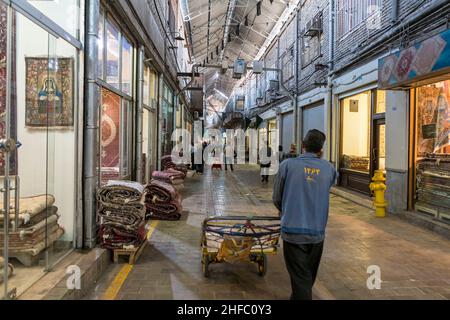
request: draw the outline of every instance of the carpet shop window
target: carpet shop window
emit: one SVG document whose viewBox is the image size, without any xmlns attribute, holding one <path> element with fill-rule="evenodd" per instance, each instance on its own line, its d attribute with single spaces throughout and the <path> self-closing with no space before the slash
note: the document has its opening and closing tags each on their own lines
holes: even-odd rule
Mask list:
<svg viewBox="0 0 450 320">
<path fill-rule="evenodd" d="M 371 95 L 370 91 L 341 100 L 342 116 L 342 168 L 350 169 L 367 173 L 369 173 L 370 165 L 370 135 Z"/>
<path fill-rule="evenodd" d="M 174 98 L 173 91 L 164 83 L 163 93 L 162 112 L 163 119 L 162 128 L 162 149 L 163 155 L 167 155 L 171 154 L 173 144 L 171 140 L 172 138 L 172 134 L 174 130 L 174 107 L 173 103 Z"/>
<path fill-rule="evenodd" d="M 416 182 L 415 205 L 417 210 L 425 212 L 450 223 L 450 190 L 448 186 L 450 185 L 450 80 L 446 80 L 429 85 L 416 88 L 416 147 Z"/>
<path fill-rule="evenodd" d="M 8 178 L 16 190 L 10 193 L 11 202 L 15 205 L 10 208 L 10 228 L 8 246 L 8 259 L 5 259 L 5 252 L 1 251 L 0 270 L 6 269 L 10 274 L 7 285 L 10 290 L 16 289 L 18 295 L 22 293 L 42 277 L 43 272 L 50 269 L 74 248 L 77 189 L 77 169 L 78 165 L 77 146 L 79 126 L 78 109 L 80 98 L 78 60 L 78 50 L 66 41 L 50 34 L 27 17 L 12 10 L 11 24 L 8 29 L 7 7 L 0 3 L 0 29 L 9 31 L 0 34 L 0 60 L 9 55 L 10 73 L 6 78 L 6 63 L 0 66 L 1 81 L 0 108 L 2 114 L 9 113 L 9 118 L 2 117 L 1 134 L 5 136 L 5 128 L 9 127 L 13 139 L 20 142 L 20 146 L 15 153 L 10 154 L 10 170 L 6 173 L 4 154 L 0 160 L 1 184 Z M 0 240 L 3 244 L 5 237 L 3 230 L 4 217 L 0 218 Z M 7 56 L 6 38 L 11 35 L 11 52 Z M 59 10 L 59 16 L 65 14 L 55 6 L 51 10 Z M 51 18 L 55 18 L 46 10 L 41 10 Z M 8 106 L 6 97 L 9 88 L 10 97 Z M 4 210 L 5 204 L 2 197 L 0 207 Z M 0 297 L 4 296 L 4 290 L 0 290 Z"/>
<path fill-rule="evenodd" d="M 110 180 L 125 179 L 131 175 L 130 167 L 132 150 L 131 149 L 131 139 L 132 137 L 130 119 L 131 121 L 131 110 L 130 101 L 129 101 L 112 92 L 104 88 L 102 89 L 101 116 L 101 184 L 104 185 Z"/>
</svg>

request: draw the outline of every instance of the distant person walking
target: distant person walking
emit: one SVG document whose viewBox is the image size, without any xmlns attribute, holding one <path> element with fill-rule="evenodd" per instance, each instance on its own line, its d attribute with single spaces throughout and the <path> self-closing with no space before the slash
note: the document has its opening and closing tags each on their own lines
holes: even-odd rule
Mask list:
<svg viewBox="0 0 450 320">
<path fill-rule="evenodd" d="M 290 159 L 290 158 L 294 158 L 298 157 L 297 150 L 297 148 L 295 144 L 291 144 L 290 150 L 289 153 L 284 153 L 283 158 L 283 160 Z"/>
<path fill-rule="evenodd" d="M 268 183 L 269 181 L 269 172 L 271 165 L 272 150 L 270 147 L 268 142 L 266 142 L 265 152 L 266 150 L 265 156 L 261 158 L 260 163 L 261 171 L 262 183 Z"/>
<path fill-rule="evenodd" d="M 322 159 L 324 145 L 326 138 L 325 134 L 317 130 L 311 130 L 307 134 L 303 142 L 302 148 L 304 153 L 299 157 L 285 160 L 280 166 L 274 185 L 273 198 L 273 203 L 280 212 L 285 263 L 291 279 L 292 293 L 291 300 L 312 300 L 312 292 L 322 255 L 325 237 L 325 231 L 328 220 L 329 208 L 329 195 L 331 187 L 337 182 L 337 172 L 330 163 Z"/>
<path fill-rule="evenodd" d="M 278 151 L 278 160 L 280 164 L 284 159 L 285 153 L 284 155 L 283 147 L 284 146 L 280 145 Z"/>
<path fill-rule="evenodd" d="M 234 171 L 234 167 L 233 166 L 235 153 L 233 148 L 230 144 L 226 143 L 224 147 L 224 159 L 225 171 L 228 171 L 228 164 L 230 167 L 231 171 Z"/>
</svg>

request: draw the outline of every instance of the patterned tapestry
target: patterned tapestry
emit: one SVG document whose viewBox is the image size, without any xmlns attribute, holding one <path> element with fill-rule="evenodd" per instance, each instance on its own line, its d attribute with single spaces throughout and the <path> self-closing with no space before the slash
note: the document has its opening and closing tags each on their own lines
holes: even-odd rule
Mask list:
<svg viewBox="0 0 450 320">
<path fill-rule="evenodd" d="M 0 137 L 5 139 L 6 129 L 6 115 L 7 107 L 6 109 L 7 69 L 7 8 L 4 4 L 0 3 Z M 12 72 L 11 77 L 11 99 L 10 118 L 11 122 L 10 127 L 11 138 L 16 139 L 17 134 L 16 131 L 16 94 L 15 55 L 15 22 L 13 19 L 12 23 L 13 31 L 11 32 L 12 36 L 12 41 L 11 68 Z M 12 153 L 10 157 L 10 174 L 15 176 L 16 170 L 16 153 Z M 5 162 L 4 154 L 0 152 L 0 177 L 5 174 L 4 168 Z"/>
<path fill-rule="evenodd" d="M 450 80 L 439 83 L 443 86 L 425 86 L 418 89 L 418 148 L 418 156 L 424 156 L 435 153 L 449 153 L 450 149 L 450 141 L 449 137 L 450 133 Z"/>
<path fill-rule="evenodd" d="M 74 126 L 74 95 L 73 91 L 74 81 L 74 60 L 71 58 L 57 58 L 37 57 L 26 57 L 26 126 L 34 128 L 70 128 Z"/>
<path fill-rule="evenodd" d="M 413 46 L 390 55 L 379 60 L 379 66 L 378 70 L 379 74 L 379 86 L 382 90 L 418 80 L 422 77 L 440 73 L 450 70 L 450 29 L 421 42 L 417 43 Z"/>
<path fill-rule="evenodd" d="M 119 96 L 106 89 L 102 89 L 102 99 L 101 132 L 101 165 L 103 178 L 106 174 L 109 179 L 117 178 L 119 174 L 120 154 L 120 104 L 121 100 Z"/>
</svg>

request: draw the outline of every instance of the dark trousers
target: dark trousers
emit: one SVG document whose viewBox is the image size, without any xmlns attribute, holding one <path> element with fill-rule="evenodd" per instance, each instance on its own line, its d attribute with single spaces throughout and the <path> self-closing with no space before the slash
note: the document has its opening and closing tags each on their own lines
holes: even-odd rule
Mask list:
<svg viewBox="0 0 450 320">
<path fill-rule="evenodd" d="M 291 300 L 312 300 L 312 289 L 314 285 L 322 256 L 324 243 L 312 244 L 295 244 L 284 241 L 283 246 L 285 263 L 291 279 L 292 293 Z"/>
<path fill-rule="evenodd" d="M 234 170 L 233 164 L 229 164 L 225 163 L 225 170 L 227 171 L 228 170 L 228 166 L 230 166 L 231 170 L 231 171 L 235 171 Z"/>
</svg>

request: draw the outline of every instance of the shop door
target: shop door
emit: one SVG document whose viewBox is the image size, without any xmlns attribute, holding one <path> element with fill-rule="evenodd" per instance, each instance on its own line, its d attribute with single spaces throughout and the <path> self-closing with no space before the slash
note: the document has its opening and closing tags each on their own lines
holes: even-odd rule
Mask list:
<svg viewBox="0 0 450 320">
<path fill-rule="evenodd" d="M 380 170 L 385 173 L 386 155 L 386 123 L 385 119 L 379 119 L 374 121 L 374 127 L 373 137 L 372 160 L 372 176 L 374 175 L 375 171 Z"/>
</svg>

